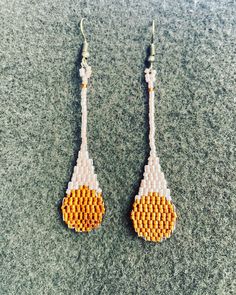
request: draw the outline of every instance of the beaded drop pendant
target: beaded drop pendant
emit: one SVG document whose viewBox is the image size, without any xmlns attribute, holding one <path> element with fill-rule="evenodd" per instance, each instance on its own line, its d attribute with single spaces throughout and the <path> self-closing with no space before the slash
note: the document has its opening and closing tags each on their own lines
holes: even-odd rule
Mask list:
<svg viewBox="0 0 236 295">
<path fill-rule="evenodd" d="M 78 232 L 88 232 L 96 228 L 101 224 L 105 209 L 101 190 L 98 183 L 97 176 L 94 171 L 93 161 L 89 157 L 87 146 L 87 89 L 88 81 L 91 75 L 91 67 L 86 63 L 82 62 L 80 72 L 80 76 L 82 80 L 81 89 L 81 104 L 82 114 L 81 137 L 82 141 L 80 150 L 78 156 L 77 163 L 74 169 L 71 181 L 68 184 L 66 195 L 63 200 L 61 208 L 64 222 L 68 225 L 68 227 Z"/>
<path fill-rule="evenodd" d="M 148 84 L 149 98 L 149 133 L 150 155 L 148 159 L 148 164 L 145 166 L 144 173 L 139 190 L 138 195 L 136 195 L 131 214 L 131 220 L 132 218 L 134 228 L 138 235 L 148 241 L 160 242 L 170 237 L 175 228 L 176 220 L 177 217 L 175 207 L 171 200 L 170 191 L 167 187 L 167 183 L 164 174 L 161 170 L 159 159 L 156 152 L 155 139 L 154 105 L 154 86 L 156 73 L 157 72 L 150 67 L 145 70 L 145 79 Z"/>
</svg>

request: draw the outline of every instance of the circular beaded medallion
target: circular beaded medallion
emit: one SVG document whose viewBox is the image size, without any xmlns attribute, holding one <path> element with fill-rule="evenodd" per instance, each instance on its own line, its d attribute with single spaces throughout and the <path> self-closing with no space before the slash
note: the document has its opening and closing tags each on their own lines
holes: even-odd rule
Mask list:
<svg viewBox="0 0 236 295">
<path fill-rule="evenodd" d="M 171 201 L 166 199 L 164 196 L 160 197 L 158 193 L 149 193 L 149 196 L 143 196 L 139 199 L 136 199 L 133 205 L 133 209 L 131 213 L 131 218 L 133 221 L 133 225 L 135 230 L 139 236 L 149 241 L 160 242 L 164 239 L 168 238 L 174 230 L 177 216 L 175 211 L 175 207 Z"/>
<path fill-rule="evenodd" d="M 95 190 L 91 190 L 86 186 L 82 186 L 77 190 L 73 190 L 63 199 L 62 208 L 63 219 L 70 229 L 74 229 L 78 232 L 88 232 L 96 228 L 101 224 L 103 216 L 105 212 L 105 209 L 101 193 L 97 194 Z"/>
</svg>

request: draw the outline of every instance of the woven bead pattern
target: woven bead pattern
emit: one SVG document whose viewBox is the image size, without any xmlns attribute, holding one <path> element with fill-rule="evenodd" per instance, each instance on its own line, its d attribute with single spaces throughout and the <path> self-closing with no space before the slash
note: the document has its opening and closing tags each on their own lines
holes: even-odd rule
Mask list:
<svg viewBox="0 0 236 295">
<path fill-rule="evenodd" d="M 135 230 L 139 236 L 149 241 L 160 242 L 164 239 L 169 238 L 174 229 L 176 221 L 176 215 L 175 208 L 172 202 L 165 197 L 158 194 L 159 193 L 149 193 L 148 196 L 142 196 L 141 199 L 136 199 L 133 205 L 133 209 L 131 213 L 131 218 L 133 221 L 133 225 Z"/>
<path fill-rule="evenodd" d="M 69 194 L 63 199 L 62 208 L 61 206 L 64 221 L 68 226 L 69 228 L 74 229 L 78 232 L 88 232 L 98 227 L 102 221 L 103 216 L 105 212 L 105 209 L 101 193 L 97 194 L 95 190 L 91 190 L 86 186 L 82 186 L 76 190 L 71 190 Z"/>
<path fill-rule="evenodd" d="M 152 67 L 145 69 L 145 80 L 148 84 L 149 100 L 149 139 L 150 153 L 147 165 L 145 165 L 143 177 L 140 185 L 138 194 L 135 196 L 135 200 L 131 214 L 131 220 L 132 218 L 134 228 L 138 235 L 148 241 L 159 242 L 169 237 L 175 228 L 176 220 L 177 216 L 175 211 L 175 207 L 172 202 L 170 194 L 164 174 L 161 170 L 159 159 L 156 152 L 155 137 L 155 122 L 154 118 L 155 110 L 154 98 L 155 98 L 154 88 L 156 72 Z"/>
<path fill-rule="evenodd" d="M 79 72 L 82 79 L 81 90 L 81 105 L 82 113 L 81 136 L 82 141 L 76 164 L 70 181 L 66 191 L 66 196 L 63 200 L 61 208 L 64 222 L 68 225 L 68 227 L 78 232 L 88 232 L 96 228 L 101 224 L 105 209 L 102 197 L 102 191 L 99 185 L 92 160 L 89 156 L 87 144 L 87 88 L 88 80 L 91 75 L 91 67 L 86 63 L 82 62 L 82 66 Z"/>
</svg>

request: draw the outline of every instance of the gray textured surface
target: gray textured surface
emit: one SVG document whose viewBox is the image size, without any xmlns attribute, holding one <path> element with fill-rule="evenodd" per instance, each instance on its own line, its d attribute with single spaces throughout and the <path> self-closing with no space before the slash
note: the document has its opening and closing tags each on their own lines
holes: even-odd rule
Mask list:
<svg viewBox="0 0 236 295">
<path fill-rule="evenodd" d="M 1 252 L 0 294 L 118 294 L 207 294 L 222 295 L 235 294 L 233 269 L 235 254 L 233 249 L 235 204 L 233 200 L 235 193 L 235 175 L 233 171 L 235 140 L 234 122 L 235 118 L 235 1 L 67 1 L 0 0 L 0 72 L 1 122 Z M 159 97 L 156 110 L 157 144 L 162 166 L 168 180 L 173 199 L 178 209 L 179 219 L 176 231 L 172 238 L 160 245 L 146 243 L 135 235 L 128 219 L 134 196 L 137 191 L 148 152 L 147 137 L 147 98 L 145 84 L 143 80 L 144 61 L 150 36 L 150 24 L 154 17 L 158 26 L 156 38 L 158 59 L 156 66 L 159 83 Z M 89 147 L 103 191 L 107 212 L 101 228 L 90 234 L 75 234 L 63 225 L 58 209 L 72 172 L 80 142 L 80 106 L 78 70 L 78 56 L 82 40 L 77 23 L 84 15 L 87 19 L 86 30 L 90 45 L 90 62 L 93 72 L 89 93 Z"/>
</svg>

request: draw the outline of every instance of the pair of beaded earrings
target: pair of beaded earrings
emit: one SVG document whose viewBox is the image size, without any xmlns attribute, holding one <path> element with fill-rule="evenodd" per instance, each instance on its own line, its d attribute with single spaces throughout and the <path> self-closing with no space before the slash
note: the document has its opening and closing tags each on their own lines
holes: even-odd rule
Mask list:
<svg viewBox="0 0 236 295">
<path fill-rule="evenodd" d="M 156 152 L 155 140 L 154 101 L 154 89 L 156 72 L 153 68 L 153 63 L 155 59 L 154 32 L 154 21 L 152 28 L 153 29 L 152 40 L 150 47 L 150 55 L 148 61 L 150 64 L 149 68 L 145 69 L 145 79 L 148 85 L 149 101 L 149 137 L 150 153 L 138 194 L 136 195 L 131 214 L 134 228 L 138 235 L 148 241 L 161 242 L 170 236 L 174 230 L 177 216 L 174 204 L 172 202 L 169 189 L 167 187 L 167 183 L 159 163 L 159 159 Z M 61 208 L 63 219 L 70 229 L 73 229 L 78 232 L 89 232 L 93 229 L 97 228 L 101 223 L 105 212 L 104 202 L 102 196 L 102 191 L 97 180 L 97 176 L 94 171 L 93 161 L 89 157 L 87 142 L 87 89 L 88 81 L 91 75 L 91 68 L 86 61 L 89 56 L 88 49 L 88 43 L 85 37 L 83 29 L 83 18 L 80 24 L 81 32 L 84 38 L 82 53 L 82 59 L 80 72 L 80 76 L 82 80 L 81 89 L 81 98 L 82 116 L 81 137 L 82 141 L 76 165 L 71 180 L 68 184 L 66 195 L 63 200 Z"/>
</svg>

